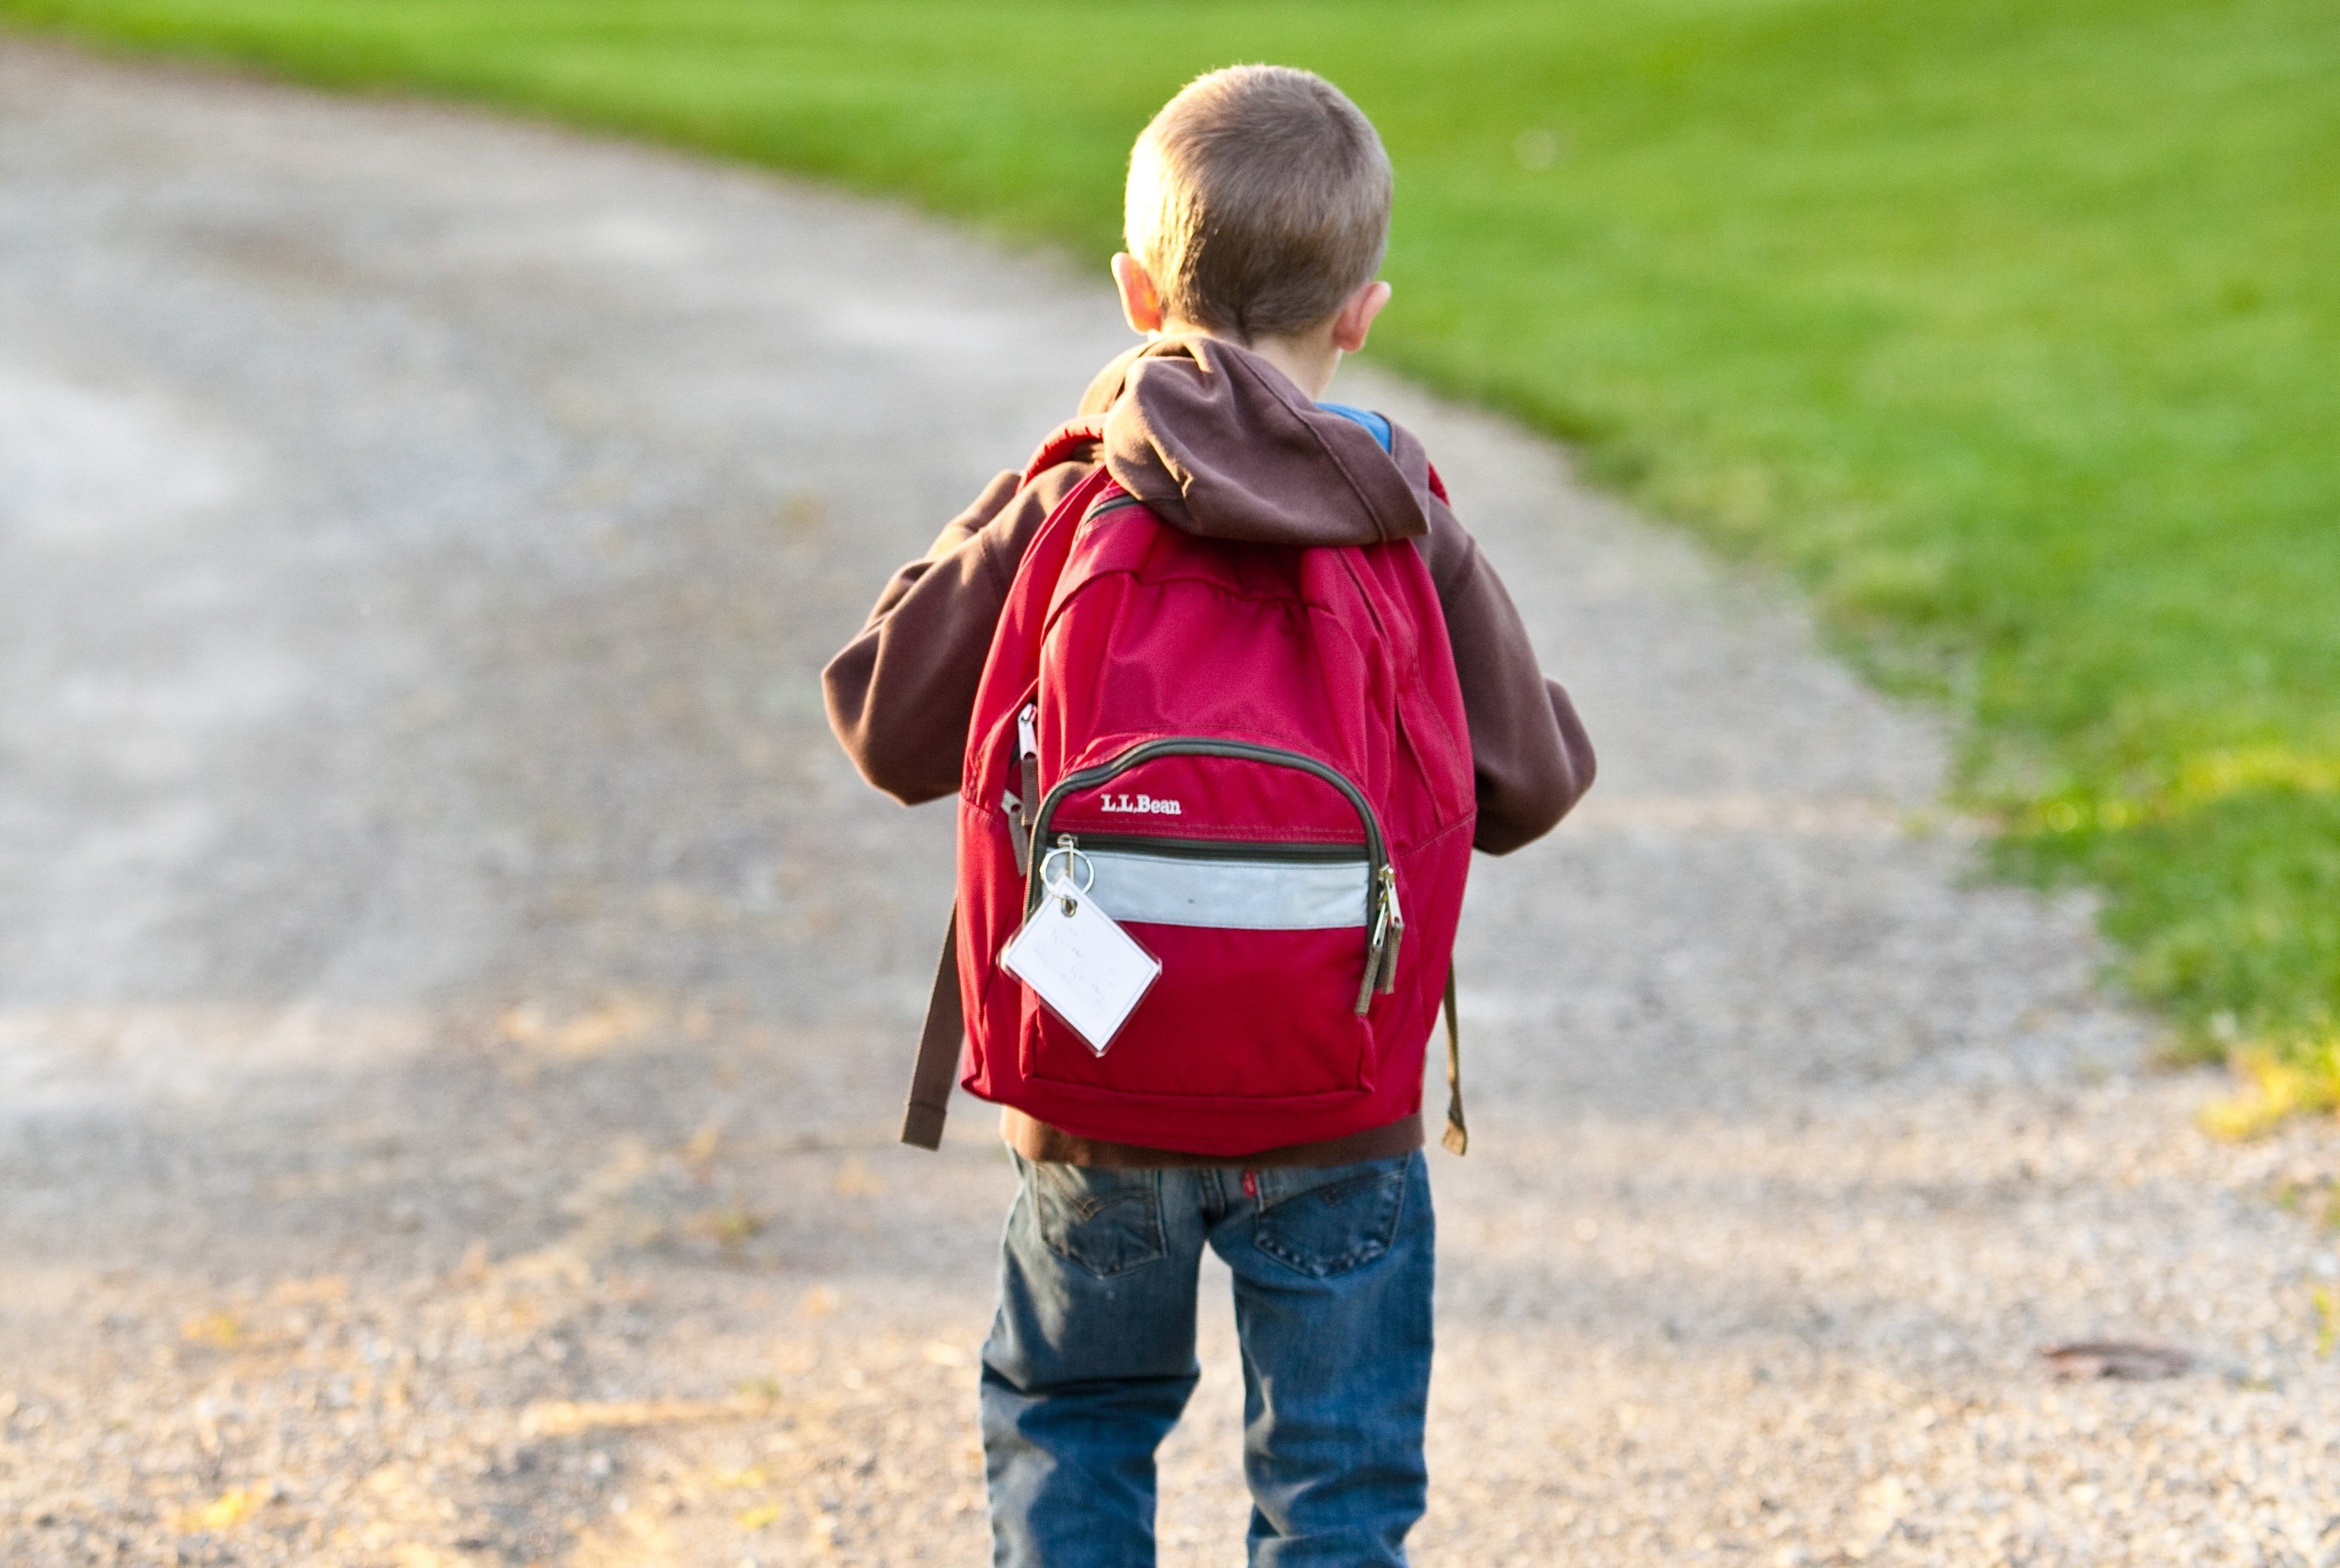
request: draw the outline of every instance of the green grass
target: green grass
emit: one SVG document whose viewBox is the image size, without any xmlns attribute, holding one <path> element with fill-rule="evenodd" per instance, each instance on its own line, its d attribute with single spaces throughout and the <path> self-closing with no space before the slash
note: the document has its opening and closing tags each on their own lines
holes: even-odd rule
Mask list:
<svg viewBox="0 0 2340 1568">
<path fill-rule="evenodd" d="M 472 97 L 836 177 L 1099 258 L 1113 247 L 1125 149 L 1153 107 L 1195 70 L 1244 58 L 1302 63 L 1338 80 L 1379 122 L 1401 174 L 1381 355 L 1438 386 L 1502 406 L 1580 446 L 1596 477 L 1806 583 L 1847 648 L 1889 686 L 1936 695 L 1966 719 L 1961 793 L 2004 822 L 2002 863 L 2017 875 L 2094 882 L 2131 983 L 2200 1047 L 2254 1046 L 2293 1066 L 2333 1061 L 2340 1024 L 2340 14 L 2330 0 L 1689 0 L 1458 5 L 811 5 L 739 0 L 0 0 L 0 19 L 263 67 L 319 83 Z"/>
</svg>

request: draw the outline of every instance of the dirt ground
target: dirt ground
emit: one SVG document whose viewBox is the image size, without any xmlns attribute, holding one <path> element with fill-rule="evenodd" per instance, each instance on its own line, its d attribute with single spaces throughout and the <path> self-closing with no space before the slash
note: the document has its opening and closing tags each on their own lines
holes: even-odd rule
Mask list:
<svg viewBox="0 0 2340 1568">
<path fill-rule="evenodd" d="M 435 107 L 344 101 L 0 41 L 0 1562 L 421 1564 L 973 1563 L 985 1553 L 971 1370 L 1011 1176 L 984 1108 L 963 1100 L 939 1157 L 891 1142 L 947 888 L 948 813 L 902 811 L 861 786 L 827 736 L 815 676 L 891 567 L 1051 425 L 1125 336 L 1102 283 L 907 214 L 759 175 Z M 1552 840 L 1477 871 L 1462 956 L 1474 1149 L 1433 1159 L 1443 1232 L 1432 1511 L 1415 1540 L 1423 1564 L 2340 1563 L 2340 1376 L 2334 1371 L 2333 1135 L 2319 1127 L 2233 1149 L 2192 1129 L 2207 1079 L 2147 1070 L 2150 1032 L 2102 998 L 2086 907 L 1977 882 L 1972 832 L 1938 807 L 1944 745 L 1929 720 L 1887 706 L 1820 654 L 1792 603 L 1576 488 L 1552 448 L 1359 370 L 1341 385 L 1420 429 L 1601 745 L 1598 792 Z M 1204 1389 L 1165 1454 L 1164 1561 L 1234 1563 L 1244 1520 L 1225 1277 L 1210 1275 Z M 2057 1380 L 2041 1347 L 2092 1336 L 2167 1343 L 2193 1357 L 2176 1378 Z"/>
</svg>

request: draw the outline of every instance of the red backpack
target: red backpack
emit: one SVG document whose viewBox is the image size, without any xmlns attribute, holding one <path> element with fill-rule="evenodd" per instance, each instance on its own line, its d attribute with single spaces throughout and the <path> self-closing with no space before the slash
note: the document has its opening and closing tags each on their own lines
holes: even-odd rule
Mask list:
<svg viewBox="0 0 2340 1568">
<path fill-rule="evenodd" d="M 1046 518 L 1018 567 L 977 691 L 959 801 L 957 909 L 903 1139 L 936 1148 L 954 1066 L 966 1089 L 1080 1137 L 1228 1158 L 1371 1129 L 1420 1109 L 1424 1047 L 1444 998 L 1453 1072 L 1451 962 L 1476 820 L 1471 747 L 1443 615 L 1421 551 L 1409 540 L 1357 547 L 1300 547 L 1207 539 L 1164 523 L 1098 467 Z M 1043 898 L 1042 864 L 1076 865 L 1089 899 L 1160 962 L 1160 974 L 1102 1050 L 1087 1041 L 999 962 L 1002 951 Z M 1095 421 L 1066 426 L 1035 458 L 1025 482 L 1099 437 Z M 1449 1110 L 1448 1146 L 1462 1144 L 1459 1092 Z"/>
</svg>

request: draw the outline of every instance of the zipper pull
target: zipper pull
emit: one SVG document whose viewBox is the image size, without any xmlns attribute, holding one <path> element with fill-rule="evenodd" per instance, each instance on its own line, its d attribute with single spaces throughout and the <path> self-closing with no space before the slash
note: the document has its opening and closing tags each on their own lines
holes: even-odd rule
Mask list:
<svg viewBox="0 0 2340 1568">
<path fill-rule="evenodd" d="M 1018 816 L 1027 856 L 1034 826 L 1033 814 L 1036 813 L 1041 799 L 1036 733 L 1037 704 L 1034 702 L 1026 705 L 1017 715 L 1016 724 L 1021 791 Z"/>
<path fill-rule="evenodd" d="M 1013 788 L 1003 792 L 1002 808 L 1006 819 L 1018 877 L 1027 876 L 1029 872 L 1031 839 L 1022 801 Z"/>
<path fill-rule="evenodd" d="M 1355 1014 L 1360 1017 L 1367 1016 L 1384 962 L 1385 948 L 1389 933 L 1389 909 L 1386 900 L 1376 900 L 1376 914 L 1372 926 L 1363 974 L 1354 1009 Z"/>
<path fill-rule="evenodd" d="M 1387 930 L 1387 940 L 1381 964 L 1379 990 L 1385 994 L 1395 991 L 1397 964 L 1405 926 L 1398 894 L 1394 867 L 1385 864 L 1382 870 L 1382 905 Z"/>
</svg>

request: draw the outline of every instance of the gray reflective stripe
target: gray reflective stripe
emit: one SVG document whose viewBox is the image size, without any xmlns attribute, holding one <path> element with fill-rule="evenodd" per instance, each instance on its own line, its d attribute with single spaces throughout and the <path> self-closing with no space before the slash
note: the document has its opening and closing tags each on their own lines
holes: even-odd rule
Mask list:
<svg viewBox="0 0 2340 1568">
<path fill-rule="evenodd" d="M 1368 881 L 1365 861 L 1310 862 L 1204 858 L 1084 850 L 1080 853 L 1096 872 L 1089 897 L 1103 912 L 1117 920 L 1165 924 L 1253 930 L 1304 930 L 1364 926 Z"/>
</svg>

